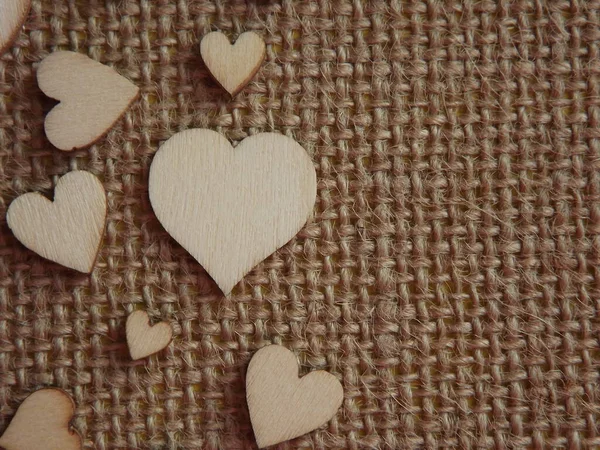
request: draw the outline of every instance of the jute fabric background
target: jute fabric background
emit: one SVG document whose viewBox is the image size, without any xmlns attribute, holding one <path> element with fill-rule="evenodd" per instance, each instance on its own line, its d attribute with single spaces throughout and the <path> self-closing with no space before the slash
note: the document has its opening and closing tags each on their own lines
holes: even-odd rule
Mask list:
<svg viewBox="0 0 600 450">
<path fill-rule="evenodd" d="M 31 14 L 13 47 L 0 58 L 0 430 L 4 430 L 22 400 L 37 387 L 56 386 L 69 391 L 77 405 L 74 423 L 87 448 L 216 449 L 254 448 L 244 391 L 245 369 L 255 350 L 269 343 L 283 344 L 297 353 L 302 370 L 327 369 L 343 382 L 346 400 L 336 417 L 323 429 L 283 445 L 281 449 L 599 448 L 600 206 L 600 1 L 317 0 L 313 1 L 89 0 L 34 0 Z M 204 126 L 219 131 L 235 143 L 255 132 L 274 131 L 294 137 L 313 158 L 318 173 L 318 197 L 312 218 L 295 239 L 252 271 L 226 300 L 201 267 L 163 231 L 148 202 L 148 167 L 160 143 L 180 130 Z M 7 206 L 16 195 L 35 190 L 50 195 L 59 176 L 75 169 L 87 169 L 102 178 L 109 198 L 108 224 L 95 271 L 88 277 L 49 263 L 16 243 L 4 221 Z M 48 144 L 43 131 L 44 114 L 55 104 L 38 90 L 34 72 L 42 58 L 59 48 L 78 51 L 111 66 L 141 87 L 141 98 L 105 138 L 89 149 L 64 154 Z M 233 100 L 212 81 L 199 55 L 199 39 L 213 29 L 235 36 L 250 29 L 262 34 L 268 45 L 267 59 L 249 87 Z M 177 336 L 166 351 L 135 364 L 129 359 L 124 337 L 125 316 L 134 309 L 146 309 L 154 320 L 171 320 Z"/>
</svg>

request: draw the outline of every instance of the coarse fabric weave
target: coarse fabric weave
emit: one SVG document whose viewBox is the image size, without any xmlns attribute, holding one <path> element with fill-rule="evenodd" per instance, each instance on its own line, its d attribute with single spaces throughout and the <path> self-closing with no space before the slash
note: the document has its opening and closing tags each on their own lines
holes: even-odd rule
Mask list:
<svg viewBox="0 0 600 450">
<path fill-rule="evenodd" d="M 38 388 L 51 385 L 67 390 L 77 404 L 73 423 L 88 449 L 255 449 L 245 398 L 245 370 L 256 349 L 273 342 L 297 353 L 302 373 L 321 368 L 333 373 L 344 384 L 345 400 L 337 415 L 323 428 L 279 446 L 283 449 L 600 449 L 600 2 L 595 0 L 372 0 L 216 0 L 33 0 L 31 14 L 14 44 L 0 59 L 0 430 L 5 430 L 23 398 Z M 259 265 L 225 299 L 199 264 L 164 231 L 148 203 L 148 168 L 161 142 L 188 128 L 211 128 L 235 143 L 263 130 L 293 136 L 315 161 L 319 193 L 313 215 L 303 230 L 287 245 Z M 51 196 L 58 177 L 79 168 L 100 176 L 108 195 L 108 224 L 93 274 L 80 274 L 42 259 L 17 242 L 5 223 L 6 208 L 16 196 L 34 190 Z M 34 77 L 40 60 L 57 49 L 78 51 L 111 66 L 141 88 L 140 98 L 104 139 L 87 149 L 68 153 L 52 148 L 44 134 L 42 121 L 55 102 L 42 95 Z M 200 37 L 217 29 L 232 38 L 252 29 L 267 41 L 267 59 L 249 86 L 233 99 L 212 80 L 199 54 Z M 176 337 L 167 350 L 140 362 L 129 359 L 124 333 L 126 315 L 137 308 L 147 310 L 153 319 L 171 321 Z"/>
</svg>

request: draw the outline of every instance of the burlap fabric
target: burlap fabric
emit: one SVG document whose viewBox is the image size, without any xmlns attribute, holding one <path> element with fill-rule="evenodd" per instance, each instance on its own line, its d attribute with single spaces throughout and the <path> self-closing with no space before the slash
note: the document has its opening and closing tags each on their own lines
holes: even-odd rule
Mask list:
<svg viewBox="0 0 600 450">
<path fill-rule="evenodd" d="M 73 424 L 89 449 L 254 449 L 244 394 L 245 367 L 257 348 L 274 342 L 296 351 L 303 371 L 325 368 L 341 379 L 345 390 L 344 406 L 325 428 L 280 446 L 284 449 L 600 448 L 599 329 L 600 279 L 600 2 L 591 0 L 455 1 L 365 1 L 35 0 L 24 31 L 0 61 L 0 179 L 2 220 L 0 258 L 0 429 L 4 430 L 22 400 L 37 387 L 56 386 L 69 391 L 78 406 Z M 195 127 L 211 127 L 236 142 L 256 132 L 273 131 L 295 137 L 313 158 L 318 173 L 318 196 L 313 217 L 295 239 L 251 272 L 226 300 L 200 266 L 163 231 L 148 202 L 147 169 L 160 143 L 178 131 Z M 7 205 L 19 194 L 36 190 L 50 195 L 58 176 L 75 169 L 87 169 L 103 179 L 109 198 L 108 222 L 96 269 L 89 277 L 48 262 L 16 243 L 4 220 Z M 58 48 L 79 51 L 113 67 L 141 87 L 141 98 L 105 139 L 85 150 L 65 154 L 51 147 L 43 133 L 44 114 L 55 104 L 38 91 L 35 69 L 41 59 Z M 212 81 L 199 55 L 199 39 L 211 30 L 221 30 L 234 39 L 241 31 L 256 30 L 268 42 L 268 58 L 249 87 L 233 100 Z M 129 359 L 123 333 L 127 312 L 144 308 L 157 320 L 172 320 L 176 337 L 167 351 L 135 364 Z"/>
</svg>

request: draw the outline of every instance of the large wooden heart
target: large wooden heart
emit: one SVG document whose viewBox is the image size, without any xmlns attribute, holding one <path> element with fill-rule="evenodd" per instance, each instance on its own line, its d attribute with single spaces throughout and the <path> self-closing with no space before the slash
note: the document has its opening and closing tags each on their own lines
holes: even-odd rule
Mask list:
<svg viewBox="0 0 600 450">
<path fill-rule="evenodd" d="M 163 144 L 155 155 L 149 174 L 149 193 L 152 206 L 158 218 L 169 234 L 187 250 L 207 271 L 227 296 L 237 282 L 257 264 L 291 239 L 303 226 L 312 210 L 316 196 L 316 175 L 313 163 L 303 148 L 291 138 L 272 133 L 263 133 L 248 137 L 234 149 L 226 138 L 214 131 L 203 129 L 193 129 L 178 133 Z"/>
</svg>

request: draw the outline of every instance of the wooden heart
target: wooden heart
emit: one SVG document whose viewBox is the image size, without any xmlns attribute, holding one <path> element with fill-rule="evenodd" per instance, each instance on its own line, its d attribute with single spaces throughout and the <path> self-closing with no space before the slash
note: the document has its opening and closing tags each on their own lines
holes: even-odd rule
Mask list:
<svg viewBox="0 0 600 450">
<path fill-rule="evenodd" d="M 313 163 L 302 147 L 292 139 L 275 133 L 261 133 L 245 139 L 234 149 L 225 137 L 214 131 L 203 129 L 191 129 L 174 135 L 160 147 L 151 165 L 149 177 L 149 191 L 151 204 L 158 218 L 169 234 L 183 246 L 207 271 L 227 296 L 237 282 L 257 264 L 287 242 L 302 228 L 314 206 L 316 194 L 316 175 Z"/>
<path fill-rule="evenodd" d="M 250 361 L 246 378 L 247 401 L 251 420 L 258 447 L 262 448 L 282 442 L 307 433 L 325 424 L 333 417 L 343 401 L 343 388 L 336 377 L 326 371 L 315 371 L 298 379 L 298 365 L 294 353 L 279 345 L 270 345 L 259 350 Z"/>
<path fill-rule="evenodd" d="M 0 0 L 0 56 L 8 48 L 13 41 L 20 30 L 29 12 L 31 4 L 31 0 Z"/>
<path fill-rule="evenodd" d="M 203 37 L 201 44 L 201 55 L 207 67 L 217 82 L 233 96 L 242 90 L 257 73 L 266 55 L 266 46 L 264 40 L 257 34 L 253 32 L 245 32 L 240 35 L 233 46 L 225 34 L 218 32 L 212 32 Z"/>
<path fill-rule="evenodd" d="M 70 396 L 60 389 L 41 389 L 28 396 L 18 409 L 8 428 L 0 438 L 0 447 L 6 450 L 81 450 L 81 439 L 78 434 L 70 430 L 70 421 L 74 413 L 74 404 Z"/>
<path fill-rule="evenodd" d="M 29 249 L 48 259 L 70 268 L 86 273 L 92 271 L 101 241 L 106 217 L 106 195 L 102 184 L 94 174 L 83 171 L 74 171 L 62 176 L 55 187 L 54 202 L 38 193 L 27 193 L 16 198 L 9 207 L 7 213 L 7 222 L 17 239 Z"/>
<path fill-rule="evenodd" d="M 126 336 L 130 354 L 133 360 L 137 360 L 143 358 L 160 351 L 168 346 L 172 339 L 172 328 L 170 324 L 166 322 L 161 322 L 152 326 L 150 324 L 150 319 L 148 315 L 145 311 L 135 311 L 128 316 L 126 324 Z"/>
<path fill-rule="evenodd" d="M 139 89 L 135 85 L 112 69 L 79 53 L 60 51 L 50 55 L 43 60 L 38 69 L 37 76 L 39 87 L 47 96 L 62 101 L 47 114 L 44 125 L 47 137 L 54 146 L 65 151 L 69 151 L 87 146 L 97 141 L 118 121 L 138 95 Z"/>
</svg>

